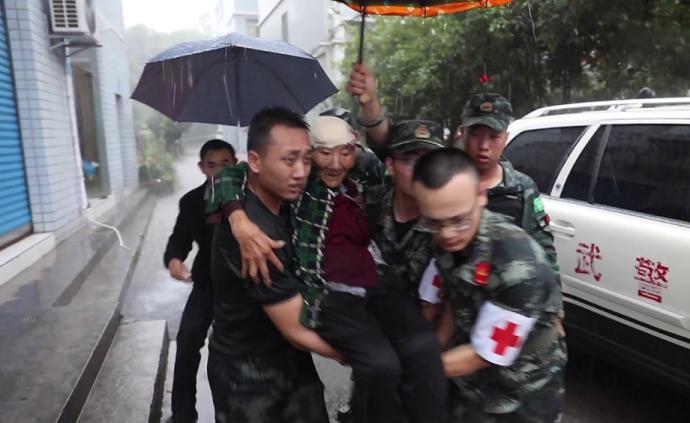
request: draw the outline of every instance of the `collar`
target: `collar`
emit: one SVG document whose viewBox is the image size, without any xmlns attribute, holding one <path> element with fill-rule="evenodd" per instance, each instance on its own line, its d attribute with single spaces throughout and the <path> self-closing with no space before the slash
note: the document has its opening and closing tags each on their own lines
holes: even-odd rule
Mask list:
<svg viewBox="0 0 690 423">
<path fill-rule="evenodd" d="M 517 172 L 511 163 L 507 160 L 501 159 L 499 163 L 503 170 L 503 174 L 502 185 L 507 188 L 517 187 L 521 185 L 518 177 Z"/>
<path fill-rule="evenodd" d="M 429 237 L 429 235 L 421 230 L 419 220 L 415 224 L 405 235 L 399 243 L 396 238 L 395 227 L 396 223 L 394 219 L 393 204 L 395 189 L 391 187 L 385 194 L 381 203 L 380 215 L 377 220 L 377 225 L 382 227 L 384 236 L 397 247 L 401 247 L 407 244 L 414 235 L 418 234 Z"/>
<path fill-rule="evenodd" d="M 381 226 L 386 227 L 394 226 L 393 215 L 393 200 L 394 188 L 390 188 L 384 195 L 381 203 L 381 207 L 379 216 L 377 220 L 377 224 Z"/>
</svg>

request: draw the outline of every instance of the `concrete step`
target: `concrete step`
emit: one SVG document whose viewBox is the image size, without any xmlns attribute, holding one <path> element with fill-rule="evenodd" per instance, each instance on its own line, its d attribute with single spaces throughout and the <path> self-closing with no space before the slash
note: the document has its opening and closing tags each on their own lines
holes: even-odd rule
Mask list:
<svg viewBox="0 0 690 423">
<path fill-rule="evenodd" d="M 116 236 L 112 231 L 95 225 L 86 225 L 70 237 L 64 240 L 34 265 L 22 272 L 0 287 L 0 320 L 11 320 L 13 316 L 29 317 L 47 308 L 64 305 L 79 289 L 96 264 L 116 241 Z M 130 221 L 135 211 L 140 208 L 147 196 L 146 191 L 137 191 L 117 205 L 117 209 L 104 214 L 98 219 L 116 227 L 122 227 Z M 0 330 L 0 342 L 3 335 L 16 336 L 8 333 L 8 329 L 4 325 Z"/>
<path fill-rule="evenodd" d="M 95 230 L 93 234 L 78 234 L 59 245 L 54 255 L 62 259 L 55 263 L 39 261 L 39 269 L 33 268 L 25 272 L 41 275 L 27 284 L 25 275 L 21 274 L 0 289 L 15 288 L 8 299 L 6 291 L 0 291 L 0 373 L 0 422 L 72 422 L 76 421 L 111 344 L 120 320 L 120 301 L 129 281 L 155 200 L 139 194 L 136 202 L 129 201 L 119 208 L 109 223 L 118 225 L 129 251 L 115 243 L 115 236 Z M 85 250 L 74 246 L 88 246 Z"/>
<path fill-rule="evenodd" d="M 168 339 L 165 320 L 123 322 L 118 331 L 77 422 L 84 423 L 145 422 L 158 422 L 161 418 L 162 395 L 168 351 Z"/>
<path fill-rule="evenodd" d="M 71 416 L 81 408 L 77 401 L 70 400 L 74 392 L 89 391 L 80 385 L 85 376 L 97 372 L 117 327 L 119 315 L 114 312 L 116 305 L 112 303 L 109 315 L 102 305 L 50 309 L 38 315 L 24 326 L 24 333 L 9 343 L 4 344 L 0 352 L 0 422 L 56 422 L 61 415 Z M 67 418 L 61 421 L 71 421 Z"/>
</svg>

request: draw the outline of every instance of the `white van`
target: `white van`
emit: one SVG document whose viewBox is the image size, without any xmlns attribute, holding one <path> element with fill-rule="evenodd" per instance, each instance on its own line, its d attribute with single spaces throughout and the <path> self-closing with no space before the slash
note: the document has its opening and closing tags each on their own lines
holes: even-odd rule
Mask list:
<svg viewBox="0 0 690 423">
<path fill-rule="evenodd" d="M 601 357 L 684 387 L 690 387 L 690 97 L 571 104 L 538 109 L 511 124 L 505 155 L 517 169 L 532 177 L 540 189 L 550 220 L 562 276 L 569 344 Z"/>
</svg>

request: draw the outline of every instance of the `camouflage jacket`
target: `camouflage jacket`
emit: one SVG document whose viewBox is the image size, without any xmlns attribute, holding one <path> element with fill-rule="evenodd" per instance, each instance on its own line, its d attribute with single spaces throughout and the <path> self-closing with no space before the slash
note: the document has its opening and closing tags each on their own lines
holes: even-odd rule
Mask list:
<svg viewBox="0 0 690 423">
<path fill-rule="evenodd" d="M 365 210 L 372 232 L 374 241 L 380 251 L 382 260 L 393 273 L 383 277 L 381 283 L 384 288 L 393 289 L 407 293 L 416 298 L 418 294 L 418 289 L 421 278 L 432 257 L 433 243 L 431 236 L 420 230 L 416 223 L 398 243 L 393 212 L 393 204 L 394 188 L 388 185 L 367 189 L 365 197 Z"/>
<path fill-rule="evenodd" d="M 555 315 L 561 308 L 561 299 L 558 278 L 542 248 L 522 230 L 509 222 L 505 216 L 485 210 L 477 235 L 465 254 L 452 253 L 435 250 L 434 256 L 445 287 L 444 296 L 453 309 L 455 334 L 454 345 L 470 344 L 472 331 L 478 319 L 478 312 L 486 301 L 504 309 L 536 320 L 515 361 L 509 366 L 492 365 L 474 374 L 454 379 L 462 403 L 469 407 L 480 407 L 487 414 L 499 414 L 512 413 L 519 409 L 527 399 L 547 384 L 552 385 L 553 378 L 561 377 L 566 358 L 564 346 L 555 331 Z"/>
<path fill-rule="evenodd" d="M 498 185 L 488 190 L 489 203 L 486 208 L 492 211 L 503 214 L 511 218 L 513 223 L 522 228 L 542 246 L 555 270 L 559 271 L 553 236 L 549 229 L 549 218 L 546 212 L 536 184 L 530 177 L 516 170 L 509 161 L 503 159 L 500 163 L 503 169 L 503 181 Z"/>
</svg>

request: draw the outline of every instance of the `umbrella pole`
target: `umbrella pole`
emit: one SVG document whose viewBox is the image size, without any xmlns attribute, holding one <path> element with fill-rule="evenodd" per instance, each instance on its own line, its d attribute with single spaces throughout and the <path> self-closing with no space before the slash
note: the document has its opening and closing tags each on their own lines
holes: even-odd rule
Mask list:
<svg viewBox="0 0 690 423">
<path fill-rule="evenodd" d="M 365 32 L 366 5 L 365 4 L 366 0 L 360 0 L 361 20 L 360 28 L 359 47 L 357 60 L 357 64 L 361 64 L 363 59 L 364 34 Z M 361 102 L 364 101 L 364 102 L 368 101 L 368 96 L 365 94 L 362 99 L 360 96 L 353 96 L 353 102 L 352 111 L 354 115 L 359 115 L 359 107 Z"/>
<path fill-rule="evenodd" d="M 360 64 L 362 63 L 363 55 L 364 38 L 365 30 L 366 6 L 363 6 L 363 1 L 360 2 L 361 16 L 360 33 L 358 54 L 357 63 Z"/>
</svg>

